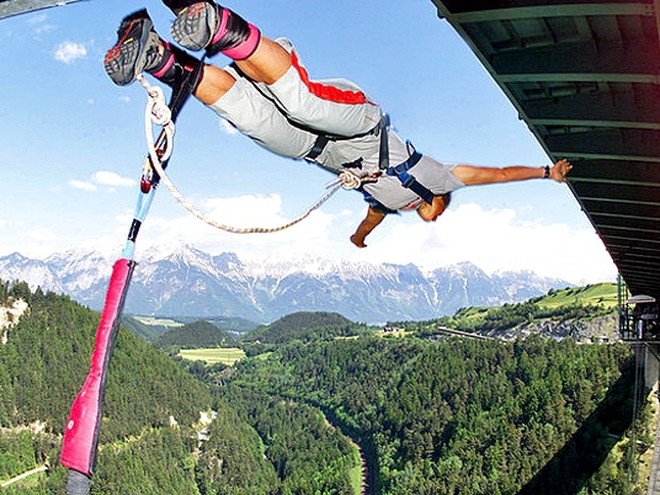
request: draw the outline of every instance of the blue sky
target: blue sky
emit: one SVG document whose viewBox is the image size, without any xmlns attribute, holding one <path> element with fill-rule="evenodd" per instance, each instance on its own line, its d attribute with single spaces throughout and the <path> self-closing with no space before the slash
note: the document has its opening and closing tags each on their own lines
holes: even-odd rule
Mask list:
<svg viewBox="0 0 660 495">
<path fill-rule="evenodd" d="M 111 83 L 102 66 L 103 54 L 116 41 L 116 29 L 124 15 L 146 6 L 162 36 L 168 39 L 173 15 L 157 0 L 90 0 L 0 20 L 0 92 L 0 256 L 15 252 L 40 257 L 79 246 L 98 247 L 114 258 L 120 255 L 132 216 L 145 149 L 144 126 L 145 92 L 138 83 L 120 89 Z M 445 162 L 491 166 L 522 165 L 543 166 L 550 162 L 506 98 L 448 23 L 438 19 L 432 1 L 395 2 L 259 0 L 227 3 L 271 37 L 286 36 L 294 42 L 313 79 L 344 77 L 356 82 L 389 112 L 396 130 L 419 150 Z M 614 280 L 616 269 L 567 186 L 547 181 L 466 188 L 455 193 L 451 209 L 435 224 L 423 224 L 414 213 L 391 216 L 367 240 L 368 248 L 359 250 L 347 241 L 367 209 L 358 192 L 341 191 L 303 223 L 279 234 L 240 235 L 218 232 L 186 213 L 162 187 L 136 244 L 138 260 L 156 248 L 185 242 L 213 254 L 230 251 L 249 259 L 315 256 L 352 261 L 414 263 L 427 269 L 470 260 L 488 272 L 499 270 L 531 270 L 575 283 Z M 321 197 L 332 176 L 314 166 L 270 155 L 242 136 L 229 132 L 215 114 L 191 99 L 179 118 L 170 174 L 183 193 L 219 221 L 238 226 L 273 226 L 293 219 Z M 229 62 L 220 55 L 211 61 L 221 66 Z"/>
</svg>

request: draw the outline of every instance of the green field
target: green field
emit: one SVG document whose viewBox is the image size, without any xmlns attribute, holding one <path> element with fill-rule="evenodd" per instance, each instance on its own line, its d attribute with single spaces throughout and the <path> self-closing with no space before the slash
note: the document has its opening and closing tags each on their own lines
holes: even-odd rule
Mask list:
<svg viewBox="0 0 660 495">
<path fill-rule="evenodd" d="M 546 308 L 550 308 L 566 306 L 576 303 L 580 303 L 584 305 L 602 305 L 609 308 L 614 308 L 618 305 L 617 292 L 617 285 L 613 283 L 600 283 L 579 288 L 569 288 L 556 291 L 552 291 L 546 296 L 540 299 L 537 303 L 539 307 Z"/>
<path fill-rule="evenodd" d="M 604 308 L 608 311 L 615 311 L 618 305 L 618 288 L 616 283 L 600 283 L 583 287 L 576 287 L 550 290 L 547 295 L 530 299 L 527 303 L 533 303 L 542 311 L 548 310 L 552 311 L 561 308 L 569 308 L 574 305 L 583 306 L 591 306 Z M 492 314 L 496 314 L 507 306 L 499 307 L 471 307 L 460 309 L 453 317 L 455 325 L 459 322 L 464 326 L 479 325 Z"/>
<path fill-rule="evenodd" d="M 158 318 L 143 316 L 133 316 L 133 318 L 145 325 L 152 326 L 163 326 L 169 328 L 178 328 L 184 326 L 184 324 L 171 319 L 165 318 Z"/>
<path fill-rule="evenodd" d="M 220 363 L 230 366 L 241 359 L 245 358 L 245 354 L 243 350 L 238 348 L 208 348 L 206 349 L 185 349 L 180 351 L 179 355 L 187 360 L 196 361 L 204 361 L 208 365 Z"/>
</svg>

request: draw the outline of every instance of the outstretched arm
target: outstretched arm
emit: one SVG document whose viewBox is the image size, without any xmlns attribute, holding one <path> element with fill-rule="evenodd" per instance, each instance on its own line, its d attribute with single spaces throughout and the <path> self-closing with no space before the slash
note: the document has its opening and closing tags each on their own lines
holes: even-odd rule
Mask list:
<svg viewBox="0 0 660 495">
<path fill-rule="evenodd" d="M 469 165 L 457 165 L 452 172 L 467 186 L 485 184 L 500 183 L 544 178 L 545 169 L 543 168 L 520 166 L 516 166 L 501 168 L 480 167 Z M 567 160 L 563 159 L 554 164 L 550 171 L 549 178 L 558 182 L 565 182 L 565 177 L 572 168 L 572 164 Z"/>
<path fill-rule="evenodd" d="M 380 224 L 385 217 L 385 214 L 376 210 L 369 206 L 365 219 L 361 222 L 356 231 L 350 238 L 351 242 L 359 248 L 367 247 L 364 243 L 365 238 Z"/>
</svg>

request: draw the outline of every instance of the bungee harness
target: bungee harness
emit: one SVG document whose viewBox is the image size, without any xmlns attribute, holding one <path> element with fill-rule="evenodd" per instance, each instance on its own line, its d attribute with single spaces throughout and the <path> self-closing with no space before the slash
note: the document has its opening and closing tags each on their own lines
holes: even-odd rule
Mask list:
<svg viewBox="0 0 660 495">
<path fill-rule="evenodd" d="M 362 184 L 355 188 L 361 192 L 367 202 L 381 211 L 388 213 L 394 212 L 383 205 L 370 194 L 361 187 L 363 182 L 373 182 L 384 173 L 390 176 L 398 178 L 403 186 L 413 192 L 428 204 L 432 204 L 435 194 L 420 182 L 409 172 L 421 159 L 423 155 L 416 150 L 410 141 L 406 141 L 409 154 L 408 159 L 398 165 L 390 166 L 389 157 L 388 133 L 390 125 L 390 119 L 388 114 L 384 113 L 378 124 L 370 133 L 379 136 L 379 151 L 378 162 L 379 172 L 363 178 L 357 178 Z M 313 146 L 304 159 L 310 162 L 315 162 L 330 141 L 343 139 L 319 134 Z M 363 158 L 342 165 L 345 171 L 352 168 L 361 168 Z"/>
<path fill-rule="evenodd" d="M 390 124 L 389 116 L 385 113 L 378 126 L 380 134 L 379 161 L 379 169 L 385 171 L 386 175 L 396 177 L 401 181 L 402 185 L 412 191 L 428 204 L 432 204 L 435 194 L 414 178 L 409 172 L 420 160 L 422 156 L 414 147 L 410 141 L 406 141 L 409 157 L 406 161 L 395 166 L 390 166 L 389 161 L 388 132 Z"/>
<path fill-rule="evenodd" d="M 432 204 L 435 194 L 422 184 L 409 173 L 409 170 L 415 166 L 419 162 L 422 157 L 422 154 L 416 151 L 410 141 L 406 142 L 410 155 L 408 159 L 402 163 L 393 167 L 387 168 L 386 173 L 387 175 L 396 177 L 401 181 L 402 185 L 412 191 L 428 204 Z"/>
</svg>

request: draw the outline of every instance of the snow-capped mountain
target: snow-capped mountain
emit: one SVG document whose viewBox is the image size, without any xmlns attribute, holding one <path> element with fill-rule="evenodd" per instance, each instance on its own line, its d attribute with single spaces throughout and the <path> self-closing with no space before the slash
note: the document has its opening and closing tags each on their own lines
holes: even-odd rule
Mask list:
<svg viewBox="0 0 660 495">
<path fill-rule="evenodd" d="M 27 258 L 17 253 L 4 257 L 0 257 L 0 277 L 5 280 L 19 280 L 27 282 L 32 289 L 40 286 L 44 289 L 60 293 L 67 292 L 58 276 L 50 265 L 45 261 Z"/>
<path fill-rule="evenodd" d="M 238 316 L 261 322 L 269 322 L 295 311 L 335 311 L 353 320 L 372 323 L 399 320 L 424 320 L 452 314 L 463 306 L 493 305 L 524 300 L 570 284 L 562 280 L 543 278 L 531 272 L 499 273 L 490 276 L 473 264 L 463 263 L 437 269 L 431 273 L 425 273 L 413 264 L 406 265 L 335 262 L 309 257 L 297 260 L 245 262 L 232 252 L 214 256 L 188 246 L 180 246 L 168 253 L 154 253 L 148 258 L 139 262 L 134 274 L 125 309 L 126 313 L 180 316 Z M 32 287 L 68 294 L 74 299 L 95 309 L 102 307 L 113 261 L 96 252 L 87 250 L 73 250 L 54 255 L 44 260 L 30 259 L 16 253 L 0 258 L 0 280 L 24 280 Z"/>
</svg>

